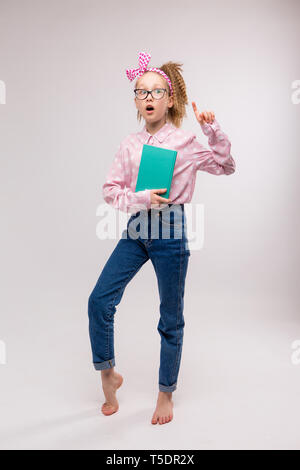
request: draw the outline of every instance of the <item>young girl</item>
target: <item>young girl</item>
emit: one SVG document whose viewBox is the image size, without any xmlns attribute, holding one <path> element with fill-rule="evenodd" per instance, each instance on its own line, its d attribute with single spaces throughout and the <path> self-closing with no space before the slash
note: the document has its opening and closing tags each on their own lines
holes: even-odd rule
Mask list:
<svg viewBox="0 0 300 470">
<path fill-rule="evenodd" d="M 230 153 L 231 144 L 227 136 L 221 129 L 212 111 L 198 112 L 195 102 L 192 103 L 195 116 L 208 140 L 210 150 L 206 149 L 197 139 L 195 134 L 180 129 L 183 118 L 186 114 L 185 107 L 188 103 L 185 83 L 180 72 L 182 64 L 169 62 L 158 68 L 147 68 L 151 55 L 139 52 L 139 68 L 125 70 L 130 81 L 137 78 L 134 89 L 138 120 L 144 118 L 145 124 L 140 132 L 130 134 L 121 142 L 103 187 L 103 199 L 114 208 L 132 214 L 114 250 L 105 265 L 88 301 L 89 328 L 94 368 L 101 371 L 102 387 L 106 400 L 102 407 L 103 415 L 110 415 L 119 410 L 116 392 L 123 382 L 123 377 L 115 372 L 114 341 L 114 314 L 126 287 L 145 262 L 151 259 L 157 277 L 160 300 L 160 317 L 158 328 L 161 339 L 158 400 L 150 423 L 165 424 L 173 419 L 172 392 L 176 389 L 181 357 L 185 322 L 183 314 L 185 281 L 190 253 L 186 236 L 186 221 L 184 205 L 192 200 L 197 170 L 202 170 L 217 175 L 229 175 L 235 172 L 235 163 Z M 144 144 L 176 150 L 177 154 L 169 198 L 160 196 L 167 188 L 160 188 L 135 192 L 139 165 Z M 168 228 L 170 236 L 160 235 Z M 140 227 L 140 232 L 136 232 L 136 221 Z"/>
</svg>

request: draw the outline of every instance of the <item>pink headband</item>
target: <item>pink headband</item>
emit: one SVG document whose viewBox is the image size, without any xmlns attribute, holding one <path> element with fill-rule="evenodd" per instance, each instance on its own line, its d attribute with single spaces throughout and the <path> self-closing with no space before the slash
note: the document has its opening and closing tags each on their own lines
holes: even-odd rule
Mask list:
<svg viewBox="0 0 300 470">
<path fill-rule="evenodd" d="M 170 89 L 171 95 L 173 95 L 173 90 L 172 86 L 171 81 L 167 75 L 161 70 L 157 68 L 147 68 L 148 63 L 149 63 L 151 56 L 151 55 L 145 52 L 139 52 L 139 68 L 135 69 L 126 69 L 126 73 L 129 80 L 131 81 L 137 77 L 139 77 L 145 73 L 147 71 L 151 71 L 160 73 L 167 81 L 169 85 Z"/>
</svg>

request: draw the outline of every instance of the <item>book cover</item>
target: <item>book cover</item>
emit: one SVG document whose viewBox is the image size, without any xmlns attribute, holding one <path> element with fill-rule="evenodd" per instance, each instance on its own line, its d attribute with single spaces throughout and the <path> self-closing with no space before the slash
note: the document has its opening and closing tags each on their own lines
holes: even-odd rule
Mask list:
<svg viewBox="0 0 300 470">
<path fill-rule="evenodd" d="M 177 155 L 177 151 L 169 149 L 158 147 L 151 145 L 144 144 L 141 157 L 135 192 L 142 191 L 146 189 L 157 189 L 168 188 L 165 193 L 160 194 L 161 197 L 168 199 L 170 191 L 175 164 Z"/>
</svg>

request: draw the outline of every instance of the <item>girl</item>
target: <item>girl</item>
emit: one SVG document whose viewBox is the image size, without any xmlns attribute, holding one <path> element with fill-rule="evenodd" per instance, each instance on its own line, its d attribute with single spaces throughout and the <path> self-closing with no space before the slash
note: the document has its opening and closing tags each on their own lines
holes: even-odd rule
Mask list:
<svg viewBox="0 0 300 470">
<path fill-rule="evenodd" d="M 173 419 L 172 391 L 176 390 L 181 357 L 185 322 L 183 314 L 185 281 L 190 253 L 186 233 L 186 221 L 184 205 L 192 200 L 197 170 L 202 170 L 217 175 L 229 175 L 235 172 L 235 163 L 230 153 L 231 144 L 227 136 L 221 129 L 212 111 L 198 112 L 195 102 L 192 103 L 195 116 L 208 140 L 210 151 L 201 144 L 193 133 L 179 129 L 186 112 L 185 107 L 188 103 L 185 83 L 181 74 L 181 63 L 168 62 L 159 68 L 147 68 L 151 55 L 139 52 L 139 68 L 125 70 L 130 81 L 137 78 L 134 89 L 138 120 L 145 119 L 145 125 L 140 132 L 130 134 L 121 142 L 103 187 L 103 199 L 113 207 L 119 210 L 132 213 L 122 236 L 105 265 L 88 301 L 89 328 L 94 368 L 101 371 L 102 387 L 106 400 L 102 407 L 103 415 L 112 415 L 119 407 L 115 392 L 122 385 L 123 377 L 114 370 L 115 363 L 113 330 L 116 307 L 120 302 L 126 287 L 145 262 L 151 259 L 157 277 L 160 300 L 160 317 L 158 328 L 161 339 L 158 400 L 150 423 L 165 424 Z M 169 199 L 160 196 L 167 188 L 161 188 L 134 192 L 142 150 L 144 144 L 178 150 L 170 192 Z M 170 236 L 160 236 L 168 228 Z M 140 227 L 139 234 L 136 229 L 137 221 Z"/>
</svg>

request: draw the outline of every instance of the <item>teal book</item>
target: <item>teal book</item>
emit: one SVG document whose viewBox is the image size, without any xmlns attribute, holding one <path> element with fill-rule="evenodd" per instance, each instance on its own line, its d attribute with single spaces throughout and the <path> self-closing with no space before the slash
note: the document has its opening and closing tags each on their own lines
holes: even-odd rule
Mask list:
<svg viewBox="0 0 300 470">
<path fill-rule="evenodd" d="M 154 146 L 145 144 L 144 143 L 143 147 L 137 180 L 135 192 L 142 191 L 146 189 L 157 189 L 168 188 L 165 193 L 160 194 L 161 197 L 168 199 L 170 191 L 175 164 L 177 156 L 177 151 Z"/>
</svg>

